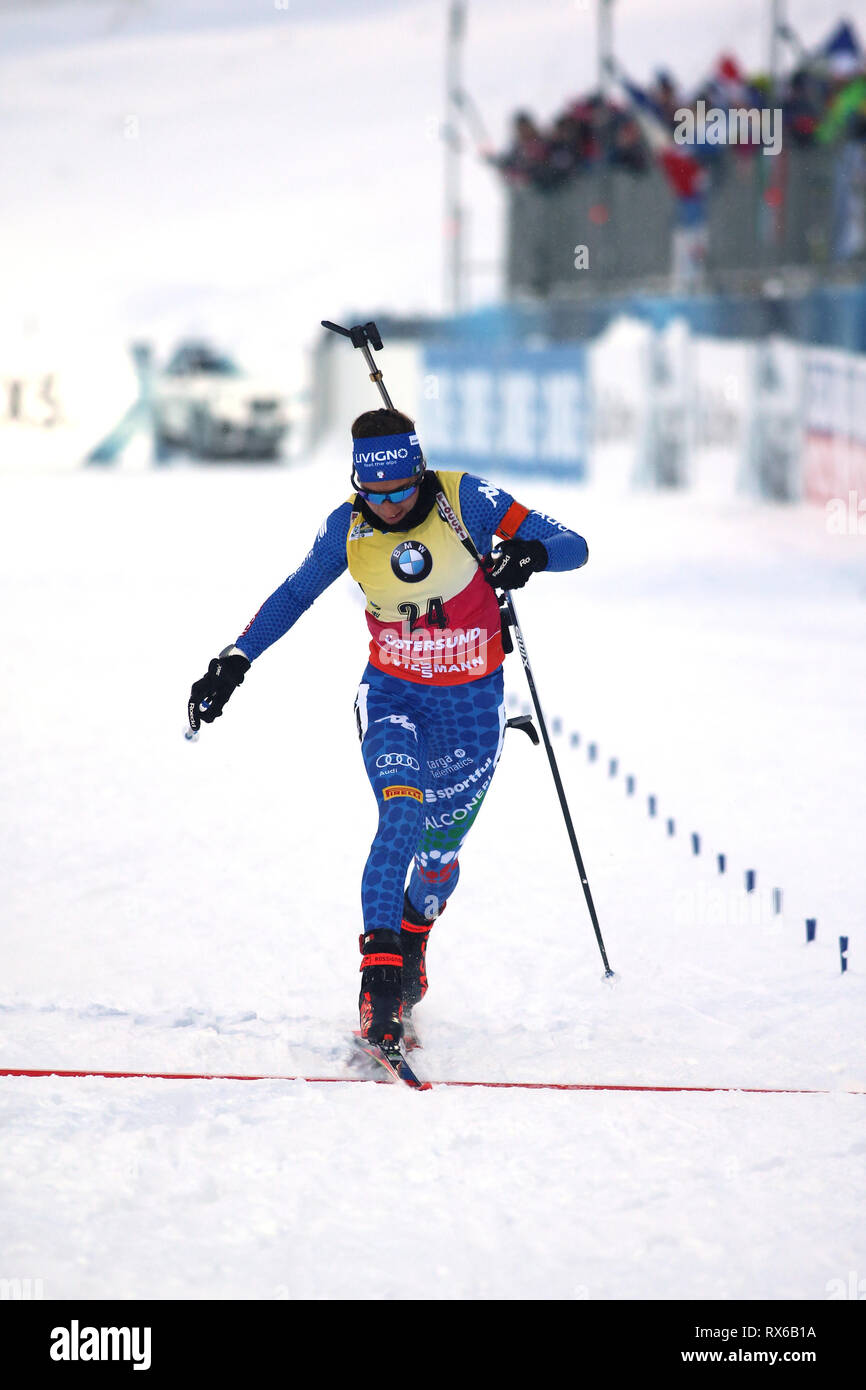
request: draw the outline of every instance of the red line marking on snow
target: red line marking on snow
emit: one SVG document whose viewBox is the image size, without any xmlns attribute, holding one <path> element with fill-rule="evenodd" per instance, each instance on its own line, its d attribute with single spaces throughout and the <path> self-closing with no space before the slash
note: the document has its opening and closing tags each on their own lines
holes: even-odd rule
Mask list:
<svg viewBox="0 0 866 1390">
<path fill-rule="evenodd" d="M 517 1089 L 579 1091 L 674 1093 L 730 1093 L 819 1095 L 836 1094 L 865 1095 L 865 1090 L 831 1091 L 827 1089 L 803 1088 L 628 1084 L 622 1083 L 563 1083 L 527 1081 L 442 1080 L 429 1083 L 434 1087 Z M 369 1077 L 255 1074 L 162 1073 L 90 1070 L 30 1069 L 1 1068 L 0 1077 L 41 1077 L 135 1079 L 268 1081 L 346 1084 L 392 1084 L 387 1078 Z"/>
<path fill-rule="evenodd" d="M 115 1079 L 217 1080 L 258 1081 L 264 1080 L 279 1081 L 298 1081 L 314 1083 L 373 1081 L 379 1082 L 379 1078 L 258 1074 L 163 1073 L 84 1070 L 0 1069 L 0 1076 L 25 1077 L 55 1077 L 74 1078 L 91 1077 Z M 383 1077 L 384 1084 L 389 1084 Z"/>
</svg>

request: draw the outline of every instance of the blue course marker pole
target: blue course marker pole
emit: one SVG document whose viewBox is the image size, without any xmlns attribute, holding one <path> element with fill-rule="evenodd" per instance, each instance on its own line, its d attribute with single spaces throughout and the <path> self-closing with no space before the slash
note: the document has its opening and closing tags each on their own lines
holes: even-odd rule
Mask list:
<svg viewBox="0 0 866 1390">
<path fill-rule="evenodd" d="M 816 932 L 817 920 L 813 918 L 814 919 L 806 919 L 806 941 L 811 942 L 815 940 Z"/>
<path fill-rule="evenodd" d="M 756 878 L 756 874 L 755 870 L 750 869 L 746 871 L 745 878 L 746 892 L 753 892 L 755 888 Z"/>
<path fill-rule="evenodd" d="M 573 731 L 570 736 L 570 744 L 573 748 L 579 746 L 580 739 L 580 735 L 577 731 Z"/>
<path fill-rule="evenodd" d="M 675 823 L 673 818 L 668 818 L 667 823 L 667 832 L 668 836 L 673 836 L 675 832 Z"/>
<path fill-rule="evenodd" d="M 609 760 L 609 776 L 612 777 L 616 776 L 618 768 L 618 761 L 615 757 Z"/>
<path fill-rule="evenodd" d="M 773 910 L 776 915 L 780 914 L 782 909 L 782 890 L 779 888 L 773 888 Z"/>
<path fill-rule="evenodd" d="M 700 852 L 700 837 L 698 833 L 692 833 L 691 840 L 693 854 L 698 855 Z"/>
<path fill-rule="evenodd" d="M 726 857 L 724 853 L 719 853 L 717 856 L 717 860 L 718 872 L 721 874 L 725 873 L 726 869 Z"/>
<path fill-rule="evenodd" d="M 847 956 L 848 946 L 848 936 L 840 936 L 839 941 L 840 955 L 841 973 L 846 973 L 848 966 Z"/>
<path fill-rule="evenodd" d="M 590 743 L 588 746 L 588 757 L 590 761 L 596 761 L 598 749 L 596 743 Z"/>
<path fill-rule="evenodd" d="M 655 817 L 656 813 L 656 798 L 653 794 L 648 797 L 648 813 L 650 817 Z"/>
<path fill-rule="evenodd" d="M 634 794 L 635 788 L 635 780 L 634 776 L 630 775 L 626 779 L 626 793 L 630 796 Z"/>
</svg>

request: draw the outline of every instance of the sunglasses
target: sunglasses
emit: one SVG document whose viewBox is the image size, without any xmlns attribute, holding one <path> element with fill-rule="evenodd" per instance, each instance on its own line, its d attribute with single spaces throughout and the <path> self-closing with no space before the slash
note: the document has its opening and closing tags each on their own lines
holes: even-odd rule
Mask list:
<svg viewBox="0 0 866 1390">
<path fill-rule="evenodd" d="M 404 501 L 413 495 L 418 489 L 418 483 L 389 492 L 367 491 L 357 488 L 357 495 L 367 502 L 379 503 L 388 502 L 395 504 Z"/>
</svg>

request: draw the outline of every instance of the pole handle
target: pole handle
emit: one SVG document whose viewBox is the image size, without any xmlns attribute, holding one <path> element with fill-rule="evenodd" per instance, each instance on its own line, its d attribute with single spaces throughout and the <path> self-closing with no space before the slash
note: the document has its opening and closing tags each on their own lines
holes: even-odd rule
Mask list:
<svg viewBox="0 0 866 1390">
<path fill-rule="evenodd" d="M 355 325 L 349 328 L 343 327 L 330 321 L 322 320 L 320 325 L 339 334 L 349 337 L 354 347 L 362 348 L 368 343 L 377 351 L 383 349 L 383 343 L 375 322 L 371 321 L 363 325 Z"/>
<path fill-rule="evenodd" d="M 374 321 L 369 321 L 365 324 L 347 328 L 323 319 L 320 324 L 327 329 L 349 338 L 353 346 L 362 350 L 369 368 L 370 379 L 378 389 L 386 408 L 394 410 L 394 405 L 384 384 L 383 373 L 377 367 L 371 353 L 370 347 L 379 352 L 383 347 L 382 338 Z"/>
</svg>

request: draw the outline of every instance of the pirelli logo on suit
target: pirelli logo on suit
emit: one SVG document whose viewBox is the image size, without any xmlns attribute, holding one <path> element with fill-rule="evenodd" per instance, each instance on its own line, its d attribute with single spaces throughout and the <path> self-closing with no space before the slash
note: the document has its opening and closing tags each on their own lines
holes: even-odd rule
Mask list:
<svg viewBox="0 0 866 1390">
<path fill-rule="evenodd" d="M 383 799 L 387 801 L 397 797 L 410 797 L 422 803 L 424 800 L 423 792 L 418 788 L 405 785 L 386 786 L 383 790 Z"/>
</svg>

